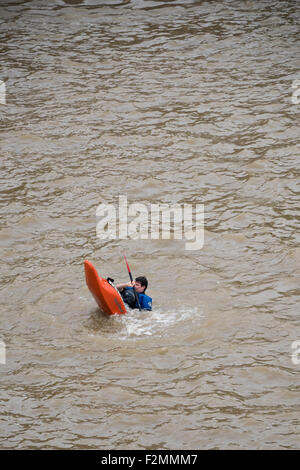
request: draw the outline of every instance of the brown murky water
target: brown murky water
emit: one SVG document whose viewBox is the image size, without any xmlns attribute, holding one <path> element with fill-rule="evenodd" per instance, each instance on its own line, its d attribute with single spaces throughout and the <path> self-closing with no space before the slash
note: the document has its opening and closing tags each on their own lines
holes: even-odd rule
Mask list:
<svg viewBox="0 0 300 470">
<path fill-rule="evenodd" d="M 1 104 L 1 338 L 6 348 L 6 364 L 1 364 L 1 448 L 180 449 L 236 448 L 299 448 L 299 420 L 300 354 L 292 357 L 292 343 L 299 339 L 299 109 L 292 85 L 299 77 L 299 4 L 295 1 L 232 1 L 82 0 L 26 1 L 0 2 L 1 79 L 6 86 L 6 104 Z M 102 240 L 96 237 L 96 207 L 102 202 L 117 204 L 119 195 L 126 195 L 129 203 L 158 204 L 205 204 L 205 240 L 202 250 L 187 251 L 181 240 Z M 100 313 L 84 282 L 83 259 L 92 260 L 101 275 L 127 281 L 123 252 L 127 255 L 134 275 L 146 273 L 150 283 L 148 290 L 154 301 L 153 311 L 109 318 Z"/>
</svg>

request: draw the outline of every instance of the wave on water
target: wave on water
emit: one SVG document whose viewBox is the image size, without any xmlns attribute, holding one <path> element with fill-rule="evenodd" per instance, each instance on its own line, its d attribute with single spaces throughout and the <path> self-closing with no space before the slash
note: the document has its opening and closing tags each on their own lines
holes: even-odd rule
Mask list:
<svg viewBox="0 0 300 470">
<path fill-rule="evenodd" d="M 123 340 L 151 337 L 158 337 L 169 336 L 173 334 L 183 333 L 190 330 L 196 326 L 203 317 L 203 313 L 197 308 L 187 308 L 181 307 L 178 309 L 167 310 L 157 309 L 150 311 L 145 311 L 131 310 L 125 315 L 117 315 L 109 316 L 102 314 L 99 310 L 94 312 L 90 318 L 89 325 L 93 330 L 93 334 L 102 334 Z"/>
</svg>

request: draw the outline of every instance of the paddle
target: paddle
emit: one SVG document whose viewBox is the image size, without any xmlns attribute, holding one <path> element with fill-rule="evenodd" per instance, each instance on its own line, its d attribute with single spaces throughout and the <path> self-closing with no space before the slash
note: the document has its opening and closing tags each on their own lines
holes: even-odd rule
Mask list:
<svg viewBox="0 0 300 470">
<path fill-rule="evenodd" d="M 135 289 L 135 287 L 133 287 L 133 290 L 134 292 L 137 305 L 138 305 L 139 311 L 141 311 L 141 307 L 139 302 L 138 295 Z M 124 257 L 127 267 L 128 273 L 129 273 L 130 281 L 133 282 L 133 278 L 127 261 L 125 254 Z"/>
</svg>

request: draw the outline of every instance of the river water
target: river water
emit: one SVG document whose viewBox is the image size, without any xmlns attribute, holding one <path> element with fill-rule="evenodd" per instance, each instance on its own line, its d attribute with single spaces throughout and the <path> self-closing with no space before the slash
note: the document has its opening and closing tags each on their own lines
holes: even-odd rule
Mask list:
<svg viewBox="0 0 300 470">
<path fill-rule="evenodd" d="M 300 363 L 299 293 L 299 98 L 296 84 L 299 76 L 299 2 L 276 1 L 116 0 L 1 1 L 0 13 L 1 79 L 6 89 L 0 106 L 1 146 L 1 350 L 1 402 L 0 445 L 2 449 L 295 449 L 299 447 Z M 96 209 L 101 202 L 117 207 L 120 194 L 131 204 L 205 205 L 204 244 L 201 249 L 187 250 L 184 239 L 102 239 L 96 236 Z M 149 282 L 148 293 L 153 299 L 153 311 L 108 317 L 99 311 L 85 284 L 83 261 L 88 258 L 103 277 L 111 276 L 119 283 L 129 280 L 122 253 L 126 253 L 133 275 L 147 274 Z"/>
</svg>

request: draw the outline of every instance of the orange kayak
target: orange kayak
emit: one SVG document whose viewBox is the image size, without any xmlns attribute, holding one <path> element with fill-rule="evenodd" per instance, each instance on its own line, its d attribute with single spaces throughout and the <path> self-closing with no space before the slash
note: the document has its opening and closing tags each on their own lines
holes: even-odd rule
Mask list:
<svg viewBox="0 0 300 470">
<path fill-rule="evenodd" d="M 84 263 L 85 271 L 86 283 L 91 293 L 102 311 L 109 315 L 118 314 L 126 314 L 127 311 L 121 296 L 116 288 L 112 285 L 105 279 L 100 277 L 91 262 L 85 260 Z"/>
</svg>

